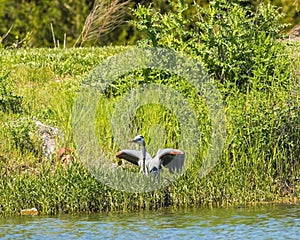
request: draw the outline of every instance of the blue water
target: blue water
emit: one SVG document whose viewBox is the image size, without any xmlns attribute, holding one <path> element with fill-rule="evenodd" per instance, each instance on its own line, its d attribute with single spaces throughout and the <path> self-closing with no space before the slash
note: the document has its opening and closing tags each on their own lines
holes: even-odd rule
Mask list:
<svg viewBox="0 0 300 240">
<path fill-rule="evenodd" d="M 165 209 L 157 211 L 144 211 L 132 213 L 76 215 L 65 215 L 53 217 L 37 216 L 24 216 L 4 218 L 0 218 L 0 238 L 5 239 L 110 239 L 191 239 L 288 239 L 300 239 L 300 206 L 294 205 L 274 205 L 272 206 L 248 207 L 239 208 L 189 209 L 181 210 L 169 209 Z"/>
</svg>

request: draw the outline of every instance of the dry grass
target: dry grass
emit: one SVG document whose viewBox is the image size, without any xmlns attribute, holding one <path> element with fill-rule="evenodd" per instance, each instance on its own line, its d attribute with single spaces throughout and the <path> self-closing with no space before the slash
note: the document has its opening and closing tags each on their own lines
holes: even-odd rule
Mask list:
<svg viewBox="0 0 300 240">
<path fill-rule="evenodd" d="M 94 43 L 98 41 L 102 36 L 110 32 L 123 22 L 122 19 L 125 13 L 124 9 L 128 5 L 130 1 L 114 0 L 96 0 L 94 4 L 93 8 L 90 13 L 87 17 L 84 26 L 80 35 L 76 41 L 74 46 L 78 45 L 83 46 L 85 43 L 94 41 Z"/>
</svg>

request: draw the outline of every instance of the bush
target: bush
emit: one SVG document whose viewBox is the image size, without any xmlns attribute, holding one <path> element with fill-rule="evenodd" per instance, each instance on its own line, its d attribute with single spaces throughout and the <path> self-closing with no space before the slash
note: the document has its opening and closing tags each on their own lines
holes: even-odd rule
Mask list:
<svg viewBox="0 0 300 240">
<path fill-rule="evenodd" d="M 270 5 L 260 4 L 254 9 L 242 6 L 243 1 L 234 1 L 216 0 L 210 2 L 209 8 L 204 8 L 199 5 L 195 4 L 194 9 L 195 15 L 186 17 L 185 13 L 191 6 L 184 5 L 184 1 L 170 2 L 175 11 L 163 14 L 157 11 L 153 11 L 151 7 L 140 6 L 134 13 L 137 18 L 133 23 L 139 29 L 147 32 L 148 38 L 142 42 L 155 47 L 164 47 L 187 53 L 200 59 L 208 73 L 215 79 L 219 80 L 223 85 L 235 86 L 244 92 L 249 88 L 265 86 L 264 87 L 270 86 L 272 78 L 277 78 L 279 84 L 284 85 L 290 76 L 287 72 L 290 61 L 286 58 L 285 49 L 282 44 L 277 41 L 281 38 L 280 31 L 286 26 L 280 23 L 283 17 L 275 7 Z"/>
</svg>

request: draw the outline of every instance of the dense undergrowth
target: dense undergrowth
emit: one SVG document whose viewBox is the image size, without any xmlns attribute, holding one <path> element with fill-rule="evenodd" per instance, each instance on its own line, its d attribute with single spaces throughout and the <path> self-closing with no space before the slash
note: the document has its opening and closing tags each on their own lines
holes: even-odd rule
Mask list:
<svg viewBox="0 0 300 240">
<path fill-rule="evenodd" d="M 125 211 L 139 209 L 154 209 L 166 206 L 193 206 L 232 205 L 263 202 L 292 201 L 299 198 L 300 154 L 300 88 L 297 69 L 299 65 L 299 56 L 300 44 L 283 42 L 279 33 L 281 28 L 277 21 L 278 15 L 275 8 L 261 5 L 256 12 L 222 1 L 215 1 L 208 10 L 198 9 L 194 19 L 184 19 L 182 13 L 186 7 L 179 2 L 175 4 L 178 12 L 164 14 L 151 12 L 151 8 L 140 7 L 135 14 L 141 18 L 137 23 L 141 30 L 147 31 L 149 38 L 140 43 L 140 47 L 149 46 L 166 47 L 188 54 L 202 62 L 205 69 L 215 81 L 223 97 L 226 114 L 227 133 L 225 146 L 221 156 L 213 170 L 203 178 L 198 177 L 199 170 L 209 144 L 211 132 L 209 118 L 203 99 L 182 79 L 163 71 L 145 69 L 132 72 L 111 84 L 101 102 L 109 112 L 120 97 L 125 93 L 138 85 L 148 83 L 165 84 L 181 92 L 195 111 L 199 124 L 201 147 L 191 165 L 179 179 L 162 189 L 147 193 L 128 193 L 115 190 L 98 181 L 81 163 L 73 141 L 72 128 L 72 111 L 74 102 L 82 81 L 86 78 L 93 68 L 110 56 L 130 48 L 123 47 L 69 49 L 30 49 L 8 50 L 0 49 L 0 126 L 0 215 L 18 214 L 21 209 L 35 207 L 43 214 L 49 214 L 100 211 Z M 144 134 L 148 142 L 156 147 L 154 139 L 160 129 L 154 127 L 160 124 L 165 128 L 166 138 L 165 146 L 175 147 L 180 127 L 169 112 L 158 106 L 147 106 L 140 109 L 133 118 L 132 133 L 138 132 Z M 41 141 L 35 132 L 34 123 L 36 119 L 48 125 L 58 127 L 64 136 L 57 140 L 57 149 L 66 146 L 73 150 L 72 164 L 66 166 L 56 153 L 51 159 L 44 157 L 41 148 Z M 111 156 L 111 164 L 118 162 L 113 156 L 120 148 L 114 139 L 108 114 L 99 110 L 96 120 L 97 134 L 100 143 Z M 129 168 L 125 163 L 121 167 Z"/>
</svg>

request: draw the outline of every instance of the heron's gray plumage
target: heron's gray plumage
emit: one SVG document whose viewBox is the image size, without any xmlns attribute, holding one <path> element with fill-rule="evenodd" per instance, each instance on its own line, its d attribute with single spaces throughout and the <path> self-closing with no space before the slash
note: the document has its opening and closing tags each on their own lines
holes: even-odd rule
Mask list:
<svg viewBox="0 0 300 240">
<path fill-rule="evenodd" d="M 160 163 L 164 167 L 168 168 L 171 173 L 173 173 L 176 171 L 181 172 L 184 161 L 184 156 L 185 156 L 183 151 L 171 148 L 167 148 L 163 149 L 159 149 L 157 153 L 152 162 L 155 162 L 158 167 Z"/>
</svg>

